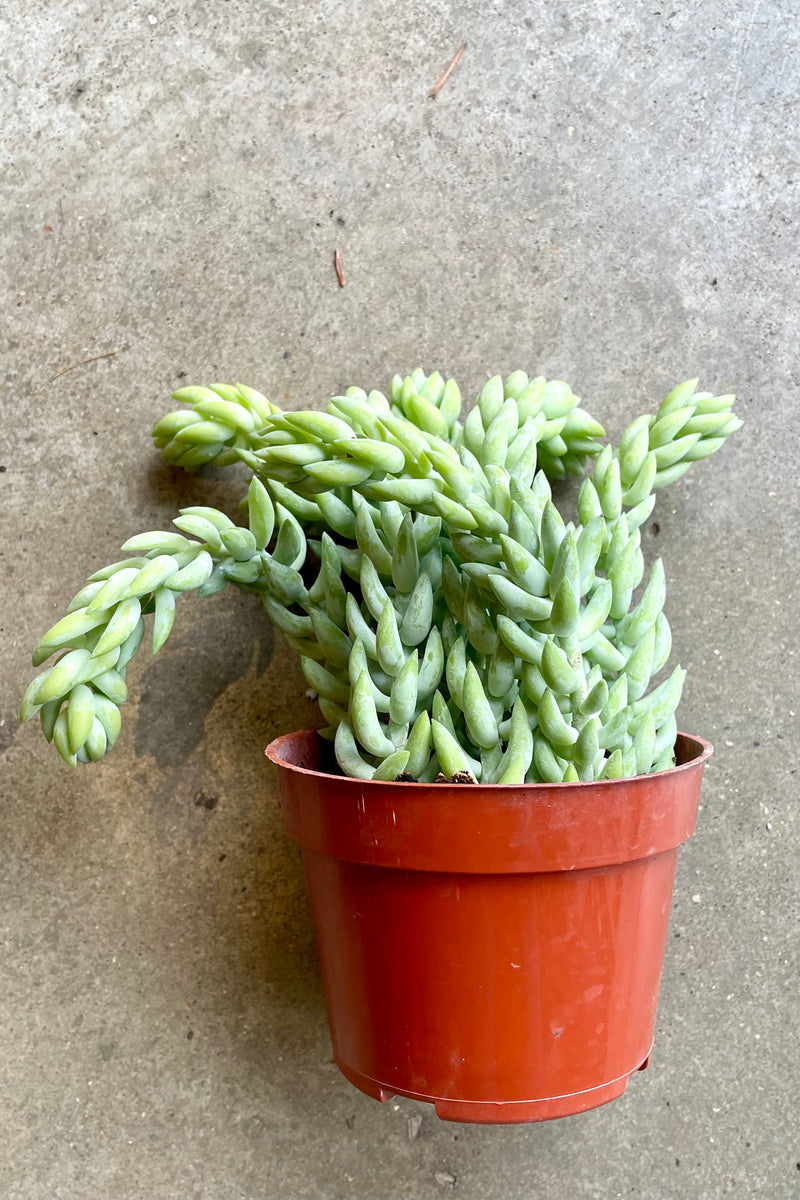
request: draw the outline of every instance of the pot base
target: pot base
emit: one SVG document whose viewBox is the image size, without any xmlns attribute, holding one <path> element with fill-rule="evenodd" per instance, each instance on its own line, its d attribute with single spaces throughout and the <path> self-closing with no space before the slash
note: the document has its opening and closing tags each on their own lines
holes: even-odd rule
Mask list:
<svg viewBox="0 0 800 1200">
<path fill-rule="evenodd" d="M 632 1071 L 619 1078 L 581 1092 L 558 1096 L 503 1102 L 496 1102 L 438 1097 L 407 1090 L 392 1089 L 354 1069 L 337 1057 L 334 1061 L 347 1080 L 370 1098 L 386 1103 L 398 1096 L 434 1104 L 439 1119 L 454 1122 L 488 1124 L 511 1124 L 540 1122 L 578 1114 L 606 1104 L 622 1095 L 632 1074 L 647 1068 L 650 1057 L 649 1053 L 642 1063 Z"/>
</svg>

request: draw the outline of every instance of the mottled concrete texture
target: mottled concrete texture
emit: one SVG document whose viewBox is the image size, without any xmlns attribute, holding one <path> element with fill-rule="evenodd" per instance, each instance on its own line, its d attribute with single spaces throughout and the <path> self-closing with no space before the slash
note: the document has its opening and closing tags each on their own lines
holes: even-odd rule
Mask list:
<svg viewBox="0 0 800 1200">
<path fill-rule="evenodd" d="M 1 1195 L 9 1200 L 301 1198 L 692 1198 L 800 1196 L 798 973 L 798 357 L 798 24 L 795 4 L 754 0 L 633 4 L 620 0 L 367 2 L 7 0 L 2 18 L 3 314 L 2 544 L 2 979 L 0 983 Z M 652 1066 L 610 1107 L 543 1126 L 484 1128 L 443 1124 L 421 1103 L 375 1104 L 351 1088 L 332 1065 L 298 854 L 280 829 L 274 776 L 261 755 L 268 738 L 315 719 L 298 667 L 253 600 L 233 594 L 183 603 L 175 634 L 157 662 L 140 656 L 120 744 L 104 765 L 70 774 L 33 725 L 16 727 L 32 645 L 84 579 L 133 532 L 165 525 L 181 503 L 237 504 L 237 477 L 187 478 L 159 464 L 147 435 L 176 385 L 242 379 L 287 404 L 318 403 L 349 382 L 385 387 L 392 372 L 419 364 L 456 373 L 470 398 L 489 373 L 521 367 L 568 379 L 613 435 L 688 374 L 717 391 L 736 390 L 747 427 L 720 453 L 662 496 L 644 544 L 665 557 L 676 655 L 690 671 L 680 723 L 715 742 L 697 834 L 682 853 Z M 427 94 L 462 41 L 469 47 L 436 101 Z M 340 248 L 347 282 L 338 288 L 331 257 Z M 80 359 L 116 353 L 52 378 Z"/>
</svg>

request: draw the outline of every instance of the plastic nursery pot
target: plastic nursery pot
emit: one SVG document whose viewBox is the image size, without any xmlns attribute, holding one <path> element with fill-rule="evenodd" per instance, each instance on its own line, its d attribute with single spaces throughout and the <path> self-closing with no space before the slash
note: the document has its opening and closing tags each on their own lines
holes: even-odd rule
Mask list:
<svg viewBox="0 0 800 1200">
<path fill-rule="evenodd" d="M 652 1043 L 678 849 L 694 830 L 703 768 L 713 748 L 701 739 L 678 734 L 676 768 L 631 779 L 574 784 L 499 786 L 365 782 L 327 773 L 329 747 L 310 730 L 275 739 L 266 752 L 277 768 L 286 831 L 300 844 L 317 940 L 335 1060 L 346 1077 L 367 1095 L 386 1101 L 396 1094 L 432 1102 L 442 1119 L 486 1123 L 538 1121 L 583 1112 L 621 1095 L 631 1074 L 647 1065 Z"/>
</svg>

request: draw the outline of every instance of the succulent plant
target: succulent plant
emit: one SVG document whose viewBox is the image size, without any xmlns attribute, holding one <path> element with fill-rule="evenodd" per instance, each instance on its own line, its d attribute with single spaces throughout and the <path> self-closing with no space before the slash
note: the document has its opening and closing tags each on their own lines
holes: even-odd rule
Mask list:
<svg viewBox="0 0 800 1200">
<path fill-rule="evenodd" d="M 364 779 L 469 780 L 506 785 L 624 777 L 666 769 L 674 763 L 675 713 L 685 676 L 680 666 L 652 688 L 671 651 L 663 565 L 656 559 L 645 583 L 640 528 L 652 512 L 656 491 L 714 452 L 742 424 L 732 413 L 733 397 L 696 392 L 696 379 L 673 388 L 653 415 L 640 416 L 627 428 L 616 451 L 600 442 L 605 432 L 563 382 L 529 378 L 523 371 L 489 379 L 462 424 L 460 391 L 455 381 L 417 371 L 392 380 L 390 395 L 353 388 L 330 400 L 325 411 L 283 412 L 253 388 L 223 385 L 180 389 L 173 398 L 186 406 L 162 418 L 152 434 L 164 457 L 188 470 L 243 461 L 254 471 L 246 499 L 247 528 L 210 507 L 185 508 L 174 522 L 178 532 L 155 531 L 134 536 L 121 548 L 131 556 L 95 572 L 35 649 L 34 666 L 60 655 L 27 689 L 20 714 L 24 721 L 39 711 L 44 733 L 70 765 L 102 758 L 119 734 L 127 666 L 145 634 L 145 616 L 152 613 L 152 645 L 156 652 L 170 634 L 177 596 L 190 589 L 209 596 L 229 582 L 260 596 L 268 614 L 300 656 L 343 773 Z M 565 521 L 552 498 L 551 481 L 584 472 L 574 520 Z"/>
</svg>

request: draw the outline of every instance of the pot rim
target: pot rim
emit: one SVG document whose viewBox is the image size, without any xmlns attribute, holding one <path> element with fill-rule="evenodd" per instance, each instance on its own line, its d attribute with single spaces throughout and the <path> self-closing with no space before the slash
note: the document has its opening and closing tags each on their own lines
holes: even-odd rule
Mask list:
<svg viewBox="0 0 800 1200">
<path fill-rule="evenodd" d="M 277 738 L 266 751 L 276 768 L 286 831 L 306 850 L 346 861 L 416 870 L 492 874 L 556 871 L 621 864 L 678 848 L 694 831 L 704 765 L 713 750 L 703 740 L 680 734 L 676 743 L 680 764 L 663 772 L 614 780 L 550 784 L 496 785 L 367 781 L 319 770 L 321 742 L 314 729 Z"/>
<path fill-rule="evenodd" d="M 680 738 L 684 745 L 694 743 L 699 751 L 686 760 L 662 771 L 616 779 L 597 779 L 588 781 L 534 782 L 518 784 L 487 784 L 478 782 L 470 785 L 449 783 L 434 784 L 417 781 L 383 781 L 355 779 L 349 776 L 305 767 L 287 760 L 279 752 L 291 740 L 307 734 L 318 733 L 318 729 L 297 731 L 280 735 L 269 743 L 264 752 L 266 756 L 277 768 L 320 779 L 351 780 L 364 788 L 400 788 L 405 791 L 453 788 L 463 794 L 464 787 L 510 792 L 535 789 L 546 791 L 589 789 L 601 785 L 605 788 L 631 784 L 635 780 L 654 780 L 678 774 L 704 765 L 714 752 L 712 744 L 697 735 L 692 735 L 677 731 L 676 744 Z"/>
</svg>

